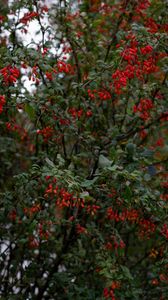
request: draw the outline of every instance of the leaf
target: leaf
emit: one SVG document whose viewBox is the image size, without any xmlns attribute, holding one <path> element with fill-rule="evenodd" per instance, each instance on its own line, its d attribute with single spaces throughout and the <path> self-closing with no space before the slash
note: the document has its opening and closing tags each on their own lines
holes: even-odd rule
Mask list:
<svg viewBox="0 0 168 300">
<path fill-rule="evenodd" d="M 90 180 L 86 180 L 82 183 L 81 184 L 82 187 L 86 187 L 86 188 L 91 186 L 96 182 L 97 178 L 96 176 L 94 179 Z"/>
<path fill-rule="evenodd" d="M 88 198 L 89 197 L 89 193 L 86 191 L 83 192 L 79 194 L 81 195 L 79 195 L 81 199 L 82 198 Z"/>
<path fill-rule="evenodd" d="M 123 168 L 117 165 L 115 165 L 108 167 L 108 170 L 113 172 L 117 170 L 122 170 Z"/>
<path fill-rule="evenodd" d="M 144 176 L 144 180 L 148 182 L 149 180 L 150 182 L 151 178 L 150 174 L 145 174 Z"/>
<path fill-rule="evenodd" d="M 57 156 L 57 161 L 58 159 L 59 166 L 64 166 L 65 165 L 65 161 L 61 155 L 59 153 Z"/>
<path fill-rule="evenodd" d="M 153 157 L 154 151 L 149 149 L 145 149 L 145 150 L 146 151 L 142 152 L 142 156 L 145 157 Z"/>
<path fill-rule="evenodd" d="M 135 152 L 135 148 L 136 148 L 135 144 L 131 143 L 129 143 L 126 145 L 126 149 L 129 155 L 133 156 L 133 155 Z"/>
<path fill-rule="evenodd" d="M 127 278 L 131 280 L 133 280 L 133 276 L 131 274 L 129 269 L 125 266 L 121 266 L 121 268 L 123 272 L 126 277 Z"/>
<path fill-rule="evenodd" d="M 26 103 L 25 106 L 25 110 L 28 115 L 31 121 L 32 119 L 32 122 L 35 118 L 35 110 L 34 109 L 30 104 Z"/>
<path fill-rule="evenodd" d="M 150 176 L 152 176 L 156 175 L 157 171 L 155 167 L 153 165 L 149 165 L 148 168 L 148 172 Z"/>
<path fill-rule="evenodd" d="M 45 160 L 47 164 L 51 167 L 55 167 L 54 163 L 47 157 L 46 156 Z"/>
<path fill-rule="evenodd" d="M 105 156 L 101 154 L 99 157 L 99 162 L 98 163 L 100 168 L 106 168 L 111 166 L 112 162 L 113 161 L 111 161 L 105 157 Z"/>
</svg>

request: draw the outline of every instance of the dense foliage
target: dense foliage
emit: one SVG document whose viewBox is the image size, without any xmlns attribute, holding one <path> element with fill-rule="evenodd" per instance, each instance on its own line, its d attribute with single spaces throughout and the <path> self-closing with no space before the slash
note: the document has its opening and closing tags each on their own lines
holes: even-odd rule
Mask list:
<svg viewBox="0 0 168 300">
<path fill-rule="evenodd" d="M 13 1 L 9 6 L 2 0 L 0 19 L 0 163 L 1 170 L 0 185 L 1 252 L 0 256 L 1 276 L 0 296 L 2 300 L 53 299 L 89 299 L 136 300 L 141 299 L 166 300 L 168 293 L 168 175 L 166 171 L 168 159 L 168 135 L 167 86 L 168 55 L 167 50 L 167 0 L 111 0 L 55 1 L 54 5 L 47 7 L 44 1 L 28 0 Z M 31 24 L 37 27 L 37 35 L 27 42 Z"/>
</svg>

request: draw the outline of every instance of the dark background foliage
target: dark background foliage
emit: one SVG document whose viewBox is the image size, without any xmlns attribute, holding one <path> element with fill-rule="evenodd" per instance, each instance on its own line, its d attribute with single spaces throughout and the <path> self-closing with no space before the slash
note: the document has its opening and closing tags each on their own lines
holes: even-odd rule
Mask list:
<svg viewBox="0 0 168 300">
<path fill-rule="evenodd" d="M 20 0 L 9 4 L 1 1 L 0 26 L 0 168 L 0 220 L 1 252 L 0 256 L 1 274 L 0 296 L 2 300 L 25 299 L 92 299 L 145 299 L 167 299 L 168 289 L 168 260 L 167 253 L 168 227 L 167 218 L 168 200 L 167 161 L 168 157 L 167 124 L 168 117 L 167 104 L 167 1 L 92 1 L 57 1 L 48 8 L 44 2 Z M 26 43 L 30 24 L 36 19 L 37 34 L 30 43 Z M 31 88 L 26 88 L 28 81 Z"/>
</svg>

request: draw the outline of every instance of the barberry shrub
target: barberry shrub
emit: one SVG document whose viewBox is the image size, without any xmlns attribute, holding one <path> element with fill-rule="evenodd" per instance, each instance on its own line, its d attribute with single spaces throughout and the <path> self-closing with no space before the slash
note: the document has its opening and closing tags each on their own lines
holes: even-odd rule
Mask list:
<svg viewBox="0 0 168 300">
<path fill-rule="evenodd" d="M 0 229 L 1 245 L 0 259 L 1 273 L 0 298 L 10 300 L 44 299 L 111 300 L 167 299 L 168 291 L 168 215 L 168 175 L 166 171 L 168 156 L 167 123 L 168 119 L 167 102 L 167 45 L 166 0 L 145 0 L 133 1 L 129 0 L 79 1 L 58 0 L 49 5 L 43 1 L 29 0 L 14 1 L 8 4 L 1 0 L 0 31 L 0 149 L 1 157 L 0 198 L 1 204 L 0 213 L 1 225 Z M 37 33 L 31 33 L 37 26 Z"/>
</svg>

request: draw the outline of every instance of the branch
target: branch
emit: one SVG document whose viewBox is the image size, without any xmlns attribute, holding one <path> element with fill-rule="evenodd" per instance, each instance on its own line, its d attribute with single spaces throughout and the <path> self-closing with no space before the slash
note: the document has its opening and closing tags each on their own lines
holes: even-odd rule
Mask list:
<svg viewBox="0 0 168 300">
<path fill-rule="evenodd" d="M 63 256 L 69 249 L 69 245 L 72 245 L 72 243 L 74 240 L 74 228 L 71 228 L 70 235 L 69 233 L 68 239 L 65 231 L 64 233 L 64 237 L 63 246 L 60 252 L 60 256 L 59 253 L 56 259 L 53 267 L 52 267 L 47 279 L 45 283 L 41 289 L 39 287 L 39 293 L 36 298 L 36 300 L 41 300 L 49 285 L 54 275 L 58 270 L 58 268 L 62 260 Z"/>
<path fill-rule="evenodd" d="M 108 58 L 111 48 L 116 39 L 116 34 L 118 31 L 118 29 L 122 21 L 125 14 L 121 13 L 118 20 L 116 27 L 112 35 L 110 43 L 108 46 L 105 57 L 104 62 L 106 62 Z M 126 9 L 127 5 L 129 4 L 130 0 L 126 0 L 125 2 L 125 6 L 124 4 L 123 9 Z M 129 19 L 133 18 L 132 17 L 132 16 L 131 14 Z M 129 22 L 131 20 L 127 21 Z M 135 4 L 134 5 L 135 7 Z"/>
</svg>

